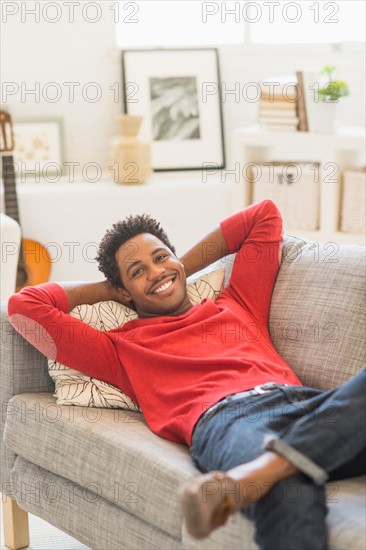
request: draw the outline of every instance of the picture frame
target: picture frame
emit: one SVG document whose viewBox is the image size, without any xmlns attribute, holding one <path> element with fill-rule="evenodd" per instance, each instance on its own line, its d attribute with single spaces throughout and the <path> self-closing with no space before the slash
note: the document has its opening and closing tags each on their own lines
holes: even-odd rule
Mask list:
<svg viewBox="0 0 366 550">
<path fill-rule="evenodd" d="M 14 146 L 13 155 L 15 170 L 23 176 L 33 175 L 48 178 L 56 175 L 61 176 L 63 173 L 64 151 L 63 122 L 63 118 L 42 118 L 38 119 L 16 119 L 13 124 Z"/>
<path fill-rule="evenodd" d="M 219 59 L 217 48 L 178 48 L 176 49 L 153 49 L 123 50 L 122 55 L 122 75 L 124 95 L 124 113 L 143 117 L 140 137 L 151 143 L 152 168 L 156 171 L 219 169 L 225 168 L 225 153 Z"/>
</svg>

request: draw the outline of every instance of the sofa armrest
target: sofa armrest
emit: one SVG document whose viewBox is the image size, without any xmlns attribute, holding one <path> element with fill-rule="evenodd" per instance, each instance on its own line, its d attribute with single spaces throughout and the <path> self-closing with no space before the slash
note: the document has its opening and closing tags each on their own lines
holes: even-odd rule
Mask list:
<svg viewBox="0 0 366 550">
<path fill-rule="evenodd" d="M 12 412 L 7 410 L 8 402 L 15 394 L 33 392 L 54 392 L 54 384 L 48 373 L 47 359 L 14 330 L 8 319 L 7 308 L 7 303 L 3 302 L 1 306 L 0 335 L 0 378 L 1 436 L 0 453 L 1 491 L 6 493 L 6 484 L 10 482 L 10 471 L 15 459 L 15 454 L 3 445 L 3 434 L 7 415 Z"/>
</svg>

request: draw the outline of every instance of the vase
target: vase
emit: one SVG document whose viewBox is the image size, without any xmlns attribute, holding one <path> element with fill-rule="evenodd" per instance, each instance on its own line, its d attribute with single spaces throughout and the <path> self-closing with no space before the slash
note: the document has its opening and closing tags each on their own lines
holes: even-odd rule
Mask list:
<svg viewBox="0 0 366 550">
<path fill-rule="evenodd" d="M 320 101 L 314 104 L 314 126 L 313 131 L 317 133 L 334 133 L 338 130 L 339 108 L 339 101 Z"/>
<path fill-rule="evenodd" d="M 138 184 L 143 184 L 152 172 L 151 161 L 151 147 L 149 143 L 143 141 L 138 136 L 142 120 L 142 116 L 136 116 L 125 114 L 117 116 L 117 121 L 119 128 L 119 134 L 112 139 L 109 154 L 109 159 L 110 163 L 109 167 L 113 174 L 114 181 L 121 184 L 133 185 Z"/>
</svg>

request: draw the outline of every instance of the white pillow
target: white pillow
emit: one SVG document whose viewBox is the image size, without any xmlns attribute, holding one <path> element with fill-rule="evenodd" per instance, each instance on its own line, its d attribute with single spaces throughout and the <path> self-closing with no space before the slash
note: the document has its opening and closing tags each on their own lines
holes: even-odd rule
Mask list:
<svg viewBox="0 0 366 550">
<path fill-rule="evenodd" d="M 139 407 L 121 390 L 107 383 L 83 374 L 79 371 L 67 367 L 59 363 L 49 359 L 48 364 L 49 373 L 55 384 L 55 396 L 57 400 L 57 404 L 109 408 L 120 408 L 135 411 L 140 411 Z M 77 318 L 103 332 L 117 328 L 130 321 L 139 317 L 134 310 L 114 301 L 107 301 L 89 305 L 79 305 L 70 312 L 71 317 Z M 192 304 L 198 304 L 205 298 L 215 300 L 223 289 L 225 272 L 223 267 L 195 279 L 190 278 L 186 289 Z"/>
</svg>

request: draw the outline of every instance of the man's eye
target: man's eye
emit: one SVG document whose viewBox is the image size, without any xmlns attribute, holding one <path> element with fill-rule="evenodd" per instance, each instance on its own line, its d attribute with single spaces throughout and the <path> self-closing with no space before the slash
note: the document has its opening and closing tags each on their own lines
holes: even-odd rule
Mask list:
<svg viewBox="0 0 366 550">
<path fill-rule="evenodd" d="M 137 269 L 133 272 L 133 276 L 135 276 L 139 274 L 140 271 L 141 273 L 142 269 L 143 268 L 139 268 Z"/>
<path fill-rule="evenodd" d="M 165 258 L 166 257 L 168 256 L 165 254 L 163 254 L 156 257 L 157 262 L 158 261 L 160 261 L 160 260 Z"/>
</svg>

